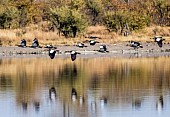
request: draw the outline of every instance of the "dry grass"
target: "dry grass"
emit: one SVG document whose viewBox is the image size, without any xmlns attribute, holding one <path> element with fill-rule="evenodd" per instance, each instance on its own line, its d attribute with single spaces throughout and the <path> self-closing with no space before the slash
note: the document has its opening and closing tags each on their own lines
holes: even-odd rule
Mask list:
<svg viewBox="0 0 170 117">
<path fill-rule="evenodd" d="M 71 45 L 76 43 L 79 41 L 83 41 L 87 39 L 82 36 L 80 36 L 76 38 L 69 38 L 67 39 L 62 36 L 59 36 L 58 32 L 52 32 L 42 31 L 42 25 L 41 28 L 37 28 L 40 26 L 35 25 L 33 26 L 31 26 L 24 29 L 8 30 L 0 30 L 0 45 L 11 46 L 18 45 L 21 39 L 24 38 L 27 40 L 27 44 L 30 45 L 32 41 L 35 37 L 38 38 L 41 45 L 50 44 L 57 45 L 62 44 L 67 45 Z M 149 27 L 133 33 L 127 37 L 121 36 L 113 32 L 109 32 L 104 26 L 91 26 L 87 28 L 87 29 L 84 33 L 85 36 L 90 36 L 90 35 L 94 36 L 101 37 L 100 42 L 115 43 L 115 42 L 124 41 L 134 40 L 139 41 L 147 41 L 149 38 L 154 36 L 155 35 L 159 35 L 164 36 L 168 41 L 170 38 L 169 39 L 170 33 L 170 27 L 163 27 L 155 26 Z"/>
</svg>

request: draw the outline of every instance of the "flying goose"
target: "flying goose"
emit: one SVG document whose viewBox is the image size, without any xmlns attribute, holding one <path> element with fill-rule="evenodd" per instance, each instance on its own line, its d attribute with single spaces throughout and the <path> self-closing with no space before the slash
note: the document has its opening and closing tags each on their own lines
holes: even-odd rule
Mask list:
<svg viewBox="0 0 170 117">
<path fill-rule="evenodd" d="M 161 38 L 163 37 L 159 36 L 155 36 L 154 39 L 154 40 L 158 45 L 160 47 L 164 46 L 163 45 L 162 41 L 166 40 Z"/>
<path fill-rule="evenodd" d="M 55 59 L 54 58 L 57 51 L 60 51 L 55 48 L 51 49 L 49 49 L 49 55 L 51 59 Z"/>
<path fill-rule="evenodd" d="M 76 60 L 76 58 L 77 54 L 81 54 L 75 51 L 71 51 L 70 55 L 71 53 L 71 59 L 72 61 Z"/>
</svg>

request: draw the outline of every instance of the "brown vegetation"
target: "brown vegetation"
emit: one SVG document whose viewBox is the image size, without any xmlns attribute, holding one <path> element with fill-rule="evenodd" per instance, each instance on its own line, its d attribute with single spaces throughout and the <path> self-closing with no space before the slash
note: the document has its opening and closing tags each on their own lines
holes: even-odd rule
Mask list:
<svg viewBox="0 0 170 117">
<path fill-rule="evenodd" d="M 80 36 L 75 38 L 66 38 L 63 36 L 58 34 L 57 32 L 49 31 L 48 32 L 40 30 L 40 28 L 36 28 L 36 26 L 32 26 L 24 29 L 1 29 L 0 32 L 0 44 L 4 46 L 14 46 L 19 44 L 21 39 L 25 38 L 30 46 L 32 41 L 35 37 L 39 39 L 41 45 L 44 46 L 47 44 L 58 45 L 72 45 L 77 43 L 77 42 L 86 40 L 87 38 L 83 37 L 85 36 Z M 154 26 L 145 28 L 132 33 L 132 34 L 126 37 L 119 35 L 114 32 L 109 32 L 106 27 L 97 25 L 99 26 L 92 26 L 88 27 L 84 34 L 86 36 L 96 36 L 102 38 L 98 41 L 105 43 L 113 43 L 123 41 L 127 41 L 131 40 L 142 41 L 146 42 L 148 39 L 156 35 L 160 35 L 162 36 L 168 41 L 170 40 L 169 35 L 170 37 L 170 27 L 166 27 Z"/>
</svg>

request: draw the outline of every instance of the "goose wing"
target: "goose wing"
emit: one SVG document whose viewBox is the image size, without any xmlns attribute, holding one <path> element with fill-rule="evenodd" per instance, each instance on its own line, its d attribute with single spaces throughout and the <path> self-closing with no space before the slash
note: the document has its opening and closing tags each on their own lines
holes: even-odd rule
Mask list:
<svg viewBox="0 0 170 117">
<path fill-rule="evenodd" d="M 162 47 L 163 45 L 162 41 L 158 41 L 157 43 L 159 47 Z"/>
</svg>

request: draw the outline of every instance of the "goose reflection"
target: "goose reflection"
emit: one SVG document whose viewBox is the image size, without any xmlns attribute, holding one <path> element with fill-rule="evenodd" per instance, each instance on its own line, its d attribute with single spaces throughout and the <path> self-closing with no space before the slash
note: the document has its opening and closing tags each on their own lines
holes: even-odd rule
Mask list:
<svg viewBox="0 0 170 117">
<path fill-rule="evenodd" d="M 100 98 L 100 103 L 102 107 L 106 105 L 107 103 L 107 98 L 104 96 Z"/>
<path fill-rule="evenodd" d="M 40 102 L 36 101 L 35 103 L 34 101 L 34 105 L 35 111 L 39 111 L 40 107 Z"/>
<path fill-rule="evenodd" d="M 79 100 L 80 105 L 83 105 L 85 100 L 84 101 L 84 97 L 80 95 Z"/>
<path fill-rule="evenodd" d="M 49 90 L 49 95 L 50 101 L 55 101 L 56 99 L 56 91 L 55 87 L 51 87 Z"/>
<path fill-rule="evenodd" d="M 136 109 L 142 108 L 141 107 L 141 99 L 136 99 L 132 102 L 132 106 Z"/>
<path fill-rule="evenodd" d="M 161 95 L 156 103 L 156 108 L 158 112 L 161 112 L 163 108 L 164 105 L 163 96 Z"/>
<path fill-rule="evenodd" d="M 26 102 L 22 102 L 22 107 L 24 111 L 27 111 L 28 103 Z"/>
<path fill-rule="evenodd" d="M 92 111 L 96 111 L 97 106 L 95 101 L 92 101 L 91 104 L 91 109 Z"/>
<path fill-rule="evenodd" d="M 73 102 L 76 101 L 77 97 L 77 92 L 75 88 L 72 88 L 71 97 Z"/>
</svg>

